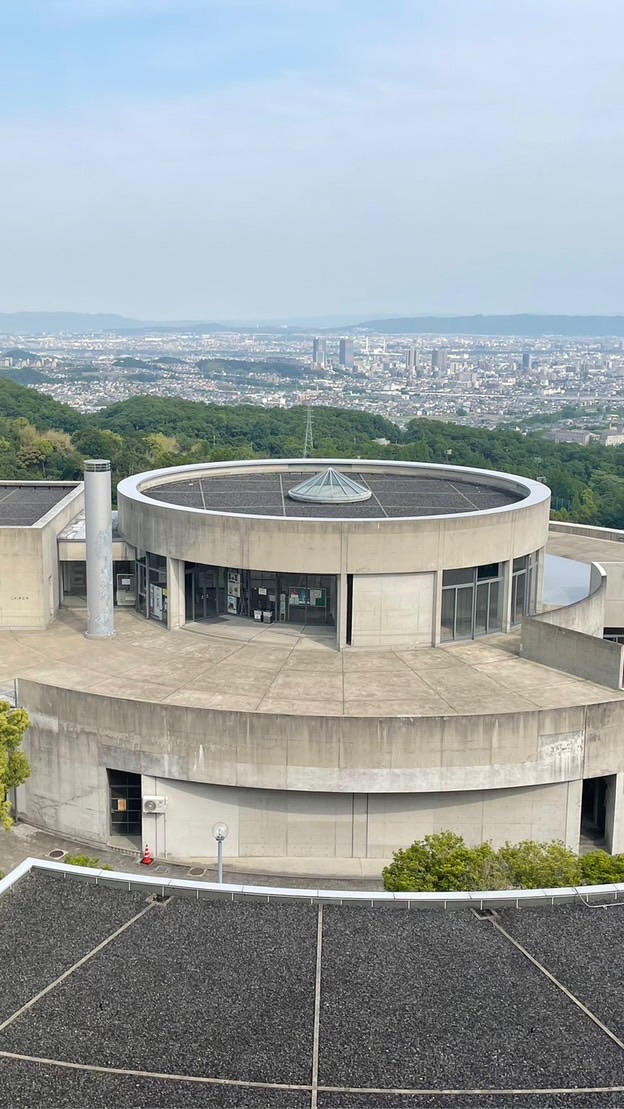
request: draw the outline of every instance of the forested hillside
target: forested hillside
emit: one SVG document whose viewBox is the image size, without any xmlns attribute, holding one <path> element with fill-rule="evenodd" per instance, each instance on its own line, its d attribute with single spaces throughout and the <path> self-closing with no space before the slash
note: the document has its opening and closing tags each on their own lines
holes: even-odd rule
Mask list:
<svg viewBox="0 0 624 1109">
<path fill-rule="evenodd" d="M 0 480 L 64 480 L 80 478 L 84 457 L 110 457 L 114 481 L 149 468 L 195 462 L 261 457 L 299 457 L 302 453 L 306 419 L 305 408 L 270 409 L 248 406 L 219 406 L 151 396 L 137 397 L 87 416 L 40 393 L 0 379 Z M 424 419 L 412 420 L 404 430 L 378 415 L 332 408 L 314 408 L 314 454 L 319 457 L 363 457 L 456 464 L 504 470 L 543 480 L 552 488 L 555 516 L 608 526 L 624 526 L 624 448 L 552 443 L 535 434 L 523 435 L 507 429 L 489 431 Z"/>
</svg>

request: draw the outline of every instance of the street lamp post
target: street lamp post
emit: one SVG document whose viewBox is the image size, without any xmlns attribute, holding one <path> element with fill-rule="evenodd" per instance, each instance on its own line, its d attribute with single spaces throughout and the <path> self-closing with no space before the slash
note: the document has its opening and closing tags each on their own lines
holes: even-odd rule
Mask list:
<svg viewBox="0 0 624 1109">
<path fill-rule="evenodd" d="M 229 832 L 229 826 L 224 822 L 216 822 L 212 827 L 212 832 L 213 836 L 217 842 L 218 862 L 218 883 L 223 883 L 223 843 Z"/>
</svg>

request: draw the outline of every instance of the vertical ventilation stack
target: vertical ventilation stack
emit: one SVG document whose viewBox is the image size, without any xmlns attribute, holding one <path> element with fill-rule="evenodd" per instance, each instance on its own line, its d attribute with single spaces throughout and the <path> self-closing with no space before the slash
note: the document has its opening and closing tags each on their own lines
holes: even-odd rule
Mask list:
<svg viewBox="0 0 624 1109">
<path fill-rule="evenodd" d="M 111 482 L 111 465 L 109 460 L 96 459 L 84 461 L 86 543 L 87 612 L 88 616 L 86 636 L 90 638 L 104 638 L 114 636 L 113 580 L 112 533 Z"/>
</svg>

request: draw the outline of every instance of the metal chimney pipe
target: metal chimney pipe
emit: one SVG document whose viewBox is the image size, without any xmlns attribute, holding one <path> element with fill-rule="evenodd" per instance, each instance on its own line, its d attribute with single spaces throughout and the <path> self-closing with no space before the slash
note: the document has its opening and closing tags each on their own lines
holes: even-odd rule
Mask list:
<svg viewBox="0 0 624 1109">
<path fill-rule="evenodd" d="M 111 637 L 115 634 L 114 626 L 111 486 L 111 464 L 109 460 L 97 459 L 84 461 L 87 601 L 87 638 Z"/>
</svg>

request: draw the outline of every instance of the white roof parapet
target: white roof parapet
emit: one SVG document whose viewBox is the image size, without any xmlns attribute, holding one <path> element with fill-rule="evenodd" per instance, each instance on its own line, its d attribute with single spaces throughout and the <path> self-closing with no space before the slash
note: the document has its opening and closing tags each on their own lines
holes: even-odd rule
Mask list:
<svg viewBox="0 0 624 1109">
<path fill-rule="evenodd" d="M 331 466 L 305 480 L 288 491 L 288 496 L 292 499 L 297 501 L 320 504 L 324 503 L 339 504 L 355 503 L 367 500 L 372 496 L 372 491 Z"/>
<path fill-rule="evenodd" d="M 132 874 L 77 866 L 29 857 L 0 881 L 0 896 L 33 871 L 41 870 L 54 872 L 64 879 L 84 881 L 130 890 L 144 890 L 166 896 L 185 896 L 194 899 L 256 900 L 270 902 L 286 901 L 313 904 L 354 905 L 403 909 L 477 909 L 481 911 L 494 908 L 553 907 L 559 904 L 581 903 L 590 908 L 624 903 L 624 883 L 594 886 L 518 890 L 421 893 L 354 890 L 327 890 L 320 888 L 286 888 L 210 882 L 161 877 L 147 873 Z"/>
</svg>

